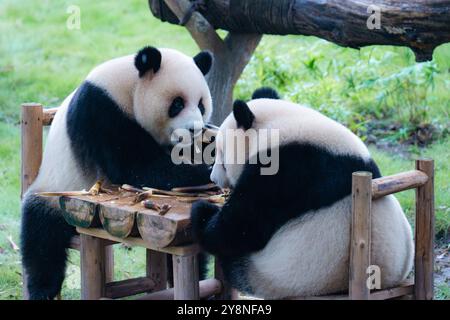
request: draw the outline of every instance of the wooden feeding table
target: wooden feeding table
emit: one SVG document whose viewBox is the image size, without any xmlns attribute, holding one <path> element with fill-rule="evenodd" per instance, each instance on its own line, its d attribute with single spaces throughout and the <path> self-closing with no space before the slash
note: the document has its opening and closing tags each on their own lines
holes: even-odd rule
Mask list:
<svg viewBox="0 0 450 320">
<path fill-rule="evenodd" d="M 81 293 L 82 299 L 120 298 L 146 292 L 151 293 L 138 299 L 196 299 L 220 294 L 222 287 L 222 281 L 215 279 L 208 279 L 199 282 L 197 255 L 200 251 L 198 245 L 192 242 L 190 223 L 190 213 L 191 203 L 199 197 L 193 194 L 153 189 L 143 190 L 124 185 L 123 187 L 110 189 L 93 193 L 89 191 L 53 193 L 41 193 L 40 197 L 56 196 L 64 213 L 64 217 L 69 224 L 75 226 L 80 235 L 81 279 Z M 118 243 L 122 243 L 131 246 L 139 246 L 147 249 L 147 276 L 123 281 L 107 281 L 108 272 L 104 247 Z M 167 289 L 167 254 L 172 255 L 174 288 Z M 222 195 L 211 192 L 201 197 L 215 202 L 220 201 Z M 152 193 L 167 193 L 162 195 Z"/>
<path fill-rule="evenodd" d="M 175 195 L 182 190 L 173 190 L 175 197 L 149 197 L 155 209 L 165 204 L 171 206 L 168 212 L 144 208 L 136 198 L 136 192 L 122 193 L 118 190 L 108 190 L 98 187 L 100 194 L 94 195 L 89 192 L 59 196 L 60 203 L 64 209 L 67 221 L 76 226 L 80 236 L 73 237 L 70 247 L 81 252 L 82 299 L 119 298 L 144 293 L 139 299 L 196 299 L 214 295 L 218 298 L 231 298 L 230 289 L 223 280 L 223 276 L 216 260 L 215 267 L 215 279 L 198 281 L 197 255 L 199 247 L 191 242 L 189 225 L 190 199 Z M 369 173 L 361 172 L 353 173 L 352 192 L 352 217 L 349 274 L 349 292 L 345 295 L 317 297 L 292 297 L 296 299 L 391 299 L 412 295 L 416 299 L 433 299 L 434 195 L 434 160 L 417 160 L 415 170 L 375 179 Z M 370 265 L 371 201 L 381 197 L 414 188 L 416 192 L 414 280 L 394 288 L 371 292 L 366 285 L 367 269 Z M 43 109 L 41 104 L 23 104 L 22 109 L 22 163 L 21 178 L 23 194 L 37 176 L 42 157 L 43 137 L 43 126 L 50 126 L 56 109 Z M 119 243 L 147 248 L 146 277 L 113 282 L 113 262 L 112 245 Z M 167 288 L 167 255 L 171 255 L 173 263 L 174 288 Z M 24 298 L 27 298 L 26 284 L 27 278 L 24 272 Z"/>
</svg>

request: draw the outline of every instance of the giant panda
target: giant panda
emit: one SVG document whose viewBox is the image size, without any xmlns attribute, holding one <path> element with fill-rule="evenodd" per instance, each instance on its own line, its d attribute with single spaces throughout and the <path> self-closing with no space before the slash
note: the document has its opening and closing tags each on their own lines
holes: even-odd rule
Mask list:
<svg viewBox="0 0 450 320">
<path fill-rule="evenodd" d="M 230 197 L 222 207 L 203 201 L 195 203 L 192 208 L 192 224 L 194 235 L 205 250 L 219 257 L 226 277 L 232 286 L 245 293 L 259 297 L 273 299 L 300 296 L 311 296 L 342 292 L 348 289 L 348 278 L 351 213 L 351 176 L 354 171 L 370 171 L 374 178 L 381 177 L 380 172 L 363 142 L 347 128 L 316 111 L 308 107 L 277 99 L 277 92 L 266 89 L 255 92 L 251 102 L 235 101 L 233 111 L 222 124 L 216 139 L 216 160 L 210 178 L 219 185 L 231 188 Z M 371 263 L 380 267 L 382 288 L 393 286 L 406 278 L 412 267 L 413 247 L 411 228 L 396 198 L 390 195 L 372 202 L 372 232 Z M 257 141 L 254 135 L 245 135 L 252 129 L 258 132 L 264 129 L 279 129 L 279 141 L 274 140 L 270 146 L 271 154 L 279 153 L 279 164 L 277 173 L 272 175 L 261 175 L 261 169 L 270 166 L 267 162 L 263 164 L 259 159 L 265 150 Z M 243 163 L 233 163 L 227 155 L 240 149 L 246 155 Z M 226 136 L 227 130 L 233 130 L 235 135 Z M 248 139 L 235 138 L 244 135 Z"/>
<path fill-rule="evenodd" d="M 176 143 L 171 136 L 178 129 L 187 129 L 194 133 L 195 126 L 204 126 L 212 113 L 212 100 L 205 78 L 212 64 L 212 55 L 204 51 L 192 58 L 172 49 L 145 47 L 136 54 L 113 59 L 94 68 L 78 88 L 64 100 L 56 114 L 49 132 L 41 166 L 37 177 L 24 196 L 22 208 L 21 244 L 23 265 L 26 272 L 30 299 L 53 299 L 61 289 L 66 263 L 66 249 L 75 230 L 65 222 L 58 206 L 54 200 L 43 200 L 36 197 L 35 193 L 45 191 L 66 191 L 87 189 L 100 179 L 113 184 L 128 184 L 166 189 L 174 187 L 204 184 L 209 182 L 210 169 L 206 164 L 192 165 L 184 163 L 176 165 L 171 161 L 170 149 Z"/>
</svg>

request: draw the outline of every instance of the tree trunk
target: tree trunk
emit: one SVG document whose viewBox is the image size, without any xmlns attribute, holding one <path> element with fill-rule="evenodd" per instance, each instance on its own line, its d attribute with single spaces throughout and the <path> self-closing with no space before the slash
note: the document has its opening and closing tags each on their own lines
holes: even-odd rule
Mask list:
<svg viewBox="0 0 450 320">
<path fill-rule="evenodd" d="M 225 40 L 226 48 L 219 51 L 215 51 L 211 48 L 206 47 L 202 48 L 213 52 L 215 58 L 213 67 L 207 78 L 208 84 L 210 88 L 213 99 L 214 110 L 211 121 L 217 125 L 221 124 L 231 111 L 233 96 L 233 92 L 235 85 L 257 46 L 262 36 L 257 34 L 241 34 L 229 33 Z"/>
<path fill-rule="evenodd" d="M 269 34 L 297 34 L 317 36 L 343 46 L 358 48 L 369 45 L 391 45 L 408 46 L 415 52 L 417 61 L 431 60 L 434 48 L 443 43 L 450 41 L 450 0 L 444 0 L 294 0 L 261 0 L 257 1 L 241 0 L 196 0 L 204 4 L 198 10 L 214 28 L 227 30 L 231 32 Z M 161 0 L 149 0 L 150 7 L 154 15 L 164 21 L 177 24 L 179 20 Z M 377 16 L 373 11 L 380 9 L 379 29 L 373 18 Z"/>
</svg>

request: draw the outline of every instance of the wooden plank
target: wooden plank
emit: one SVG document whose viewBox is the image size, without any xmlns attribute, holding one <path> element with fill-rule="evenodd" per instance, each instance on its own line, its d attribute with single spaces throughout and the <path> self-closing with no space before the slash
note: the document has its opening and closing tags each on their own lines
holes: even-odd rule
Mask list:
<svg viewBox="0 0 450 320">
<path fill-rule="evenodd" d="M 384 300 L 396 298 L 409 295 L 413 293 L 414 291 L 414 282 L 413 280 L 409 280 L 404 283 L 396 287 L 380 290 L 375 291 L 370 293 L 370 300 Z"/>
<path fill-rule="evenodd" d="M 393 175 L 375 179 L 372 180 L 372 199 L 377 199 L 384 196 L 406 190 L 416 188 L 423 185 L 428 181 L 428 177 L 425 173 L 418 170 L 413 170 Z"/>
<path fill-rule="evenodd" d="M 220 281 L 216 279 L 207 279 L 199 282 L 199 299 L 205 299 L 215 295 L 219 295 L 221 291 L 222 287 Z M 152 293 L 139 297 L 135 300 L 169 300 L 174 299 L 174 288 L 168 289 Z"/>
<path fill-rule="evenodd" d="M 123 239 L 111 235 L 103 229 L 95 228 L 85 228 L 77 227 L 77 231 L 81 234 L 91 235 L 99 238 L 111 241 L 115 243 L 123 243 L 130 246 L 138 246 L 146 248 L 152 250 L 166 253 L 180 256 L 184 256 L 196 254 L 200 252 L 200 248 L 198 244 L 191 244 L 182 246 L 168 247 L 160 248 L 156 247 L 140 238 L 134 237 L 130 237 Z"/>
<path fill-rule="evenodd" d="M 94 300 L 99 299 L 105 295 L 106 274 L 105 269 L 105 254 L 103 240 L 86 234 L 80 234 L 81 244 L 80 258 L 81 268 L 81 300 Z"/>
<path fill-rule="evenodd" d="M 21 196 L 22 196 L 35 179 L 38 174 L 42 159 L 43 139 L 42 133 L 43 117 L 43 109 L 41 104 L 33 103 L 22 104 L 21 111 L 22 109 L 21 122 Z"/>
<path fill-rule="evenodd" d="M 167 253 L 159 252 L 147 249 L 146 252 L 146 276 L 155 282 L 155 286 L 154 290 L 157 291 L 163 290 L 167 288 Z"/>
<path fill-rule="evenodd" d="M 119 298 L 126 297 L 142 293 L 152 291 L 155 287 L 155 283 L 152 279 L 145 277 L 136 278 L 118 281 L 106 283 L 105 292 L 105 297 L 115 299 Z"/>
<path fill-rule="evenodd" d="M 177 256 L 173 255 L 173 265 L 174 287 L 174 300 L 199 300 L 199 285 L 198 260 L 197 255 L 185 256 Z"/>
<path fill-rule="evenodd" d="M 46 126 L 50 126 L 52 123 L 55 115 L 59 108 L 57 107 L 53 108 L 48 108 L 43 110 L 43 125 Z"/>
<path fill-rule="evenodd" d="M 401 284 L 396 287 L 379 290 L 374 291 L 370 293 L 369 298 L 371 300 L 384 300 L 397 298 L 410 295 L 414 292 L 414 280 L 408 280 Z M 344 294 L 332 294 L 334 295 L 317 296 L 295 297 L 285 298 L 291 300 L 348 300 L 350 295 Z"/>
<path fill-rule="evenodd" d="M 371 204 L 372 194 L 371 196 L 372 186 L 371 182 L 372 174 L 369 172 L 355 172 L 352 176 L 352 214 L 351 237 L 350 253 L 349 274 L 349 295 L 351 300 L 367 300 L 369 297 L 369 290 L 366 283 L 367 277 L 366 271 L 370 263 L 371 218 Z"/>
<path fill-rule="evenodd" d="M 421 300 L 429 300 L 433 299 L 434 293 L 433 277 L 434 267 L 434 223 L 435 219 L 434 204 L 434 161 L 428 159 L 416 160 L 416 169 L 422 171 L 428 176 L 428 181 L 423 185 L 416 189 L 416 212 L 415 235 L 415 298 Z"/>
</svg>

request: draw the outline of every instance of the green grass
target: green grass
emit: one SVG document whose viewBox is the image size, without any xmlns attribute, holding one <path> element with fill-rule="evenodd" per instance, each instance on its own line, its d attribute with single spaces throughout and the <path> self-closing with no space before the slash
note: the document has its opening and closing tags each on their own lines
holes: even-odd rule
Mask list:
<svg viewBox="0 0 450 320">
<path fill-rule="evenodd" d="M 37 101 L 47 106 L 57 106 L 83 79 L 92 67 L 105 60 L 134 52 L 145 45 L 176 48 L 192 56 L 199 50 L 184 28 L 162 23 L 150 14 L 146 1 L 134 0 L 114 2 L 94 2 L 86 0 L 68 1 L 27 1 L 1 0 L 0 5 L 0 108 L 0 232 L 0 299 L 16 299 L 21 298 L 20 253 L 12 249 L 8 237 L 18 244 L 20 219 L 19 208 L 20 143 L 18 122 L 21 102 Z M 437 229 L 440 236 L 446 235 L 450 227 L 450 201 L 449 178 L 450 138 L 445 134 L 448 129 L 450 108 L 450 45 L 444 45 L 437 49 L 432 62 L 415 64 L 409 49 L 386 47 L 370 47 L 359 51 L 341 48 L 328 42 L 309 37 L 282 37 L 266 36 L 238 84 L 235 97 L 248 98 L 256 87 L 266 85 L 276 87 L 287 99 L 311 105 L 335 119 L 344 123 L 364 137 L 371 120 L 386 120 L 400 124 L 410 131 L 410 120 L 434 124 L 438 129 L 435 143 L 425 149 L 410 147 L 411 154 L 407 157 L 370 148 L 384 175 L 414 168 L 413 158 L 422 155 L 436 159 L 436 189 Z M 115 273 L 117 280 L 144 274 L 144 250 L 119 247 L 115 253 L 120 268 Z M 71 252 L 63 294 L 65 298 L 79 298 L 79 258 L 77 253 Z M 81 30 L 66 29 L 67 9 L 68 5 L 78 5 L 81 9 Z M 398 196 L 409 218 L 413 212 L 413 194 L 406 191 Z M 402 140 L 402 134 L 394 132 L 383 138 L 395 143 Z M 436 293 L 439 298 L 449 297 L 448 288 L 444 286 Z"/>
</svg>

